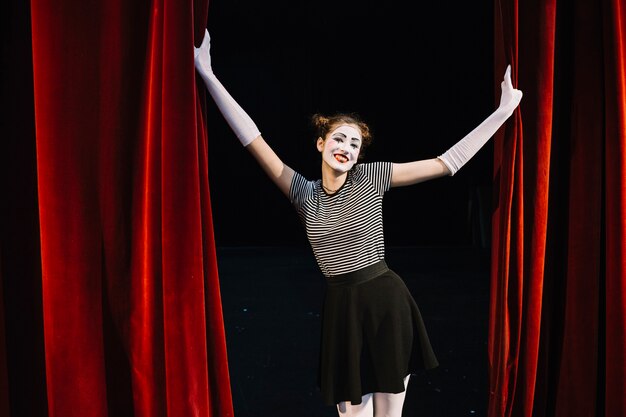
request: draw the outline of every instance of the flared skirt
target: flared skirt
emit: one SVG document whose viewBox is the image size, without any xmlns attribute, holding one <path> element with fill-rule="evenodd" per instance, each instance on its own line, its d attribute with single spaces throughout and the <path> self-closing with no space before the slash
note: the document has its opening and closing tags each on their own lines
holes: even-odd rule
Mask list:
<svg viewBox="0 0 626 417">
<path fill-rule="evenodd" d="M 404 391 L 404 377 L 423 369 L 430 369 L 438 366 L 419 308 L 401 277 L 387 267 L 384 260 L 355 272 L 328 278 L 323 310 L 318 383 L 324 402 L 330 405 L 349 400 L 353 404 L 360 404 L 362 395 L 375 392 L 398 393 Z"/>
</svg>

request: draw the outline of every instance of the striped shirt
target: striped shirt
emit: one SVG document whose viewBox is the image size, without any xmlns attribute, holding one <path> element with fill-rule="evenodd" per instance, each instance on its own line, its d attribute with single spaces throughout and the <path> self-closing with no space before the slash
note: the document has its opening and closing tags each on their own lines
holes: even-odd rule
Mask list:
<svg viewBox="0 0 626 417">
<path fill-rule="evenodd" d="M 307 236 L 317 262 L 323 274 L 327 277 L 354 271 L 373 264 L 384 259 L 385 253 L 382 210 L 383 194 L 390 189 L 392 166 L 392 162 L 373 162 L 357 164 L 350 170 L 343 186 L 335 194 L 327 194 L 322 187 L 321 180 L 312 181 L 306 180 L 300 173 L 295 173 L 291 183 L 289 197 L 305 227 Z"/>
</svg>

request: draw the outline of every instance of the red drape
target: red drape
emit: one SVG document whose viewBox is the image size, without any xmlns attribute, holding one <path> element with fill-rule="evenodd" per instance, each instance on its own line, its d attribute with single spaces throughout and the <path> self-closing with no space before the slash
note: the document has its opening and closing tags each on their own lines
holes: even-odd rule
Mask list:
<svg viewBox="0 0 626 417">
<path fill-rule="evenodd" d="M 605 242 L 606 278 L 605 292 L 606 302 L 605 367 L 606 381 L 601 381 L 605 390 L 606 415 L 625 416 L 626 412 L 626 2 L 618 0 L 606 0 L 603 5 L 602 23 L 604 28 L 603 37 L 606 50 L 604 57 L 605 98 L 603 103 L 606 109 L 605 119 L 604 156 L 607 162 L 603 172 L 606 179 L 606 238 Z"/>
<path fill-rule="evenodd" d="M 626 175 L 625 156 L 626 134 L 625 2 L 621 0 L 529 1 L 495 0 L 495 73 L 500 75 L 508 62 L 513 65 L 514 82 L 525 93 L 520 109 L 495 138 L 494 165 L 495 208 L 493 219 L 492 273 L 489 345 L 490 384 L 489 416 L 626 416 L 625 269 Z"/>
<path fill-rule="evenodd" d="M 43 324 L 48 415 L 61 417 L 82 416 L 233 416 L 207 175 L 207 141 L 202 108 L 204 89 L 197 89 L 193 59 L 194 38 L 202 41 L 209 3 L 156 0 L 150 3 L 121 1 L 62 0 L 57 2 L 31 0 L 33 73 L 42 275 Z"/>
</svg>

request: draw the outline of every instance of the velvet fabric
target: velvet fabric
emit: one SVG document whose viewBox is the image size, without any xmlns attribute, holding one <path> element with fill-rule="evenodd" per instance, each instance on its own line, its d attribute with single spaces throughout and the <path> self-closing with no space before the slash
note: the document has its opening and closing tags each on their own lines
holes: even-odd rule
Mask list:
<svg viewBox="0 0 626 417">
<path fill-rule="evenodd" d="M 494 197 L 491 293 L 488 353 L 490 382 L 489 416 L 626 416 L 625 282 L 626 165 L 625 160 L 626 132 L 625 4 L 624 0 L 576 1 L 544 0 L 538 1 L 496 0 L 494 9 L 495 69 L 499 75 L 508 63 L 512 63 L 515 85 L 525 93 L 520 108 L 495 138 L 494 157 Z"/>
<path fill-rule="evenodd" d="M 21 234 L 31 241 L 30 262 L 41 267 L 15 269 L 14 248 L 3 249 L 2 260 L 8 260 L 11 279 L 0 276 L 13 297 L 22 290 L 14 277 L 39 278 L 40 285 L 30 285 L 29 304 L 21 304 L 23 316 L 16 318 L 19 306 L 0 301 L 0 415 L 65 416 L 233 416 L 233 411 L 212 222 L 207 163 L 207 139 L 204 111 L 205 94 L 196 78 L 193 57 L 194 40 L 201 41 L 207 21 L 208 2 L 158 0 L 147 2 L 61 0 L 57 2 L 30 1 L 30 36 L 20 42 L 32 59 L 32 90 L 34 113 L 33 171 L 36 197 L 19 198 L 2 211 L 7 214 L 23 201 L 36 206 L 37 230 L 22 229 Z M 33 352 L 12 352 L 8 336 L 21 336 L 12 326 L 18 322 L 26 328 L 32 323 L 31 334 L 19 342 L 35 341 Z M 11 226 L 3 221 L 3 237 L 12 236 Z M 31 319 L 25 305 L 31 307 L 33 317 L 41 313 L 41 320 Z M 31 378 L 27 387 L 16 374 Z M 31 361 L 34 365 L 15 369 Z M 28 140 L 29 127 L 23 126 Z"/>
</svg>

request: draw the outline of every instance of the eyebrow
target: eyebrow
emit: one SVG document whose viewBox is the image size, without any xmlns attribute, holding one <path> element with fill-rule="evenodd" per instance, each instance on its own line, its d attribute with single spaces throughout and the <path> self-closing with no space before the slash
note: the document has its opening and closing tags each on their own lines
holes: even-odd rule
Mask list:
<svg viewBox="0 0 626 417">
<path fill-rule="evenodd" d="M 332 136 L 336 136 L 339 135 L 344 138 L 348 138 L 347 137 L 344 133 L 338 132 L 337 132 Z M 352 137 L 351 140 L 354 141 L 360 142 L 362 140 L 356 137 Z"/>
</svg>

